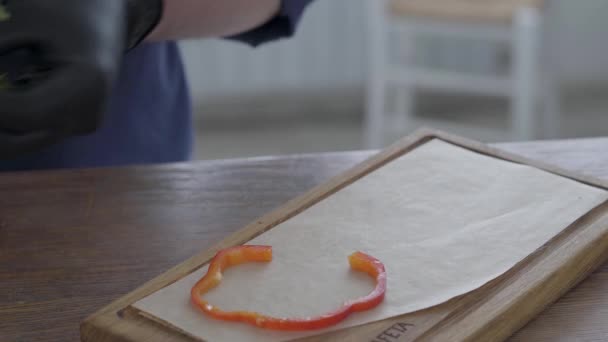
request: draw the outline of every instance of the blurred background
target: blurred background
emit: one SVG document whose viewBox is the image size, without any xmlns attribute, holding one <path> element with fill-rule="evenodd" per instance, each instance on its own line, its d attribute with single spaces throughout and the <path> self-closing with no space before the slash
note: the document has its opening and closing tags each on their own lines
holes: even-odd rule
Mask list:
<svg viewBox="0 0 608 342">
<path fill-rule="evenodd" d="M 603 136 L 608 135 L 608 40 L 608 0 L 316 0 L 307 11 L 294 38 L 253 48 L 234 42 L 222 40 L 195 40 L 182 43 L 196 114 L 198 159 L 211 159 L 379 148 L 422 126 L 433 127 L 487 142 Z"/>
</svg>

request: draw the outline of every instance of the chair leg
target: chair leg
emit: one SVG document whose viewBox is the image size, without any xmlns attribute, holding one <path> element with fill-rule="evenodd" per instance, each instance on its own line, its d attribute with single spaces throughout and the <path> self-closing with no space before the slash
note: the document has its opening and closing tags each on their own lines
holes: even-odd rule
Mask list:
<svg viewBox="0 0 608 342">
<path fill-rule="evenodd" d="M 549 74 L 545 76 L 543 91 L 543 110 L 542 108 L 543 114 L 542 118 L 543 120 L 543 139 L 554 139 L 558 138 L 561 132 L 561 112 L 560 89 L 559 84 L 553 75 Z"/>
<path fill-rule="evenodd" d="M 394 108 L 396 116 L 395 126 L 402 134 L 406 134 L 413 129 L 414 109 L 415 105 L 414 98 L 414 86 L 409 78 L 409 73 L 403 73 L 405 79 L 400 79 L 399 84 L 395 86 Z M 415 59 L 414 38 L 411 32 L 403 30 L 399 30 L 396 38 L 398 50 L 398 58 L 397 63 L 402 70 L 407 70 L 415 65 Z"/>
<path fill-rule="evenodd" d="M 537 119 L 536 114 L 539 65 L 540 21 L 540 16 L 537 9 L 529 8 L 523 8 L 516 14 L 514 26 L 514 44 L 513 75 L 513 90 L 511 95 L 512 103 L 512 118 L 513 138 L 516 140 L 531 140 L 535 138 L 538 133 L 536 126 Z"/>
<path fill-rule="evenodd" d="M 364 127 L 365 148 L 372 149 L 380 148 L 383 144 L 383 140 L 385 123 L 384 116 L 386 104 L 385 103 L 385 93 L 386 85 L 380 76 L 371 76 L 372 79 L 368 81 L 368 99 Z"/>
<path fill-rule="evenodd" d="M 402 134 L 406 134 L 410 133 L 413 127 L 414 107 L 414 94 L 412 86 L 395 86 L 395 114 L 397 115 L 394 122 L 394 128 L 398 129 Z"/>
<path fill-rule="evenodd" d="M 369 11 L 368 32 L 368 36 L 369 70 L 367 82 L 367 102 L 365 118 L 363 123 L 364 147 L 370 149 L 376 149 L 382 147 L 384 140 L 385 119 L 386 111 L 386 76 L 387 53 L 386 6 L 385 1 L 377 0 L 379 1 L 367 1 Z"/>
</svg>

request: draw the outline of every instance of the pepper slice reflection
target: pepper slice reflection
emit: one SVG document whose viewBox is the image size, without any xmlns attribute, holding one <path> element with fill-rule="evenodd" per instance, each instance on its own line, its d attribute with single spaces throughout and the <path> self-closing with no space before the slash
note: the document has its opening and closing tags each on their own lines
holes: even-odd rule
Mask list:
<svg viewBox="0 0 608 342">
<path fill-rule="evenodd" d="M 244 311 L 223 311 L 202 299 L 202 295 L 219 285 L 222 279 L 222 272 L 229 267 L 250 262 L 270 262 L 272 258 L 272 247 L 268 246 L 245 245 L 225 249 L 217 253 L 211 262 L 206 275 L 195 284 L 191 291 L 191 298 L 194 304 L 206 314 L 220 320 L 247 323 L 263 329 L 290 331 L 312 330 L 326 328 L 336 324 L 348 317 L 351 313 L 372 309 L 381 303 L 385 297 L 387 277 L 384 265 L 378 259 L 361 252 L 355 252 L 348 257 L 350 267 L 357 271 L 363 272 L 376 279 L 376 285 L 373 291 L 366 296 L 353 300 L 345 302 L 343 306 L 336 310 L 317 317 L 297 318 L 277 318 L 264 315 L 256 312 Z"/>
</svg>

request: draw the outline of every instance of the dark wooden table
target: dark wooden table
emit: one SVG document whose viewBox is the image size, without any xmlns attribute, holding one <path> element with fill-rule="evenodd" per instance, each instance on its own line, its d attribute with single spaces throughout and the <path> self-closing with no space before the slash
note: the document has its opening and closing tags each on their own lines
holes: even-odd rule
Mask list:
<svg viewBox="0 0 608 342">
<path fill-rule="evenodd" d="M 10 174 L 0 175 L 0 341 L 79 341 L 79 324 L 86 316 L 203 249 L 207 248 L 259 216 L 369 156 L 371 152 L 352 152 L 327 154 L 195 163 L 156 167 Z M 605 265 L 516 335 L 513 341 L 608 341 L 608 265 Z M 501 145 L 507 150 L 599 177 L 608 178 L 608 138 Z"/>
</svg>

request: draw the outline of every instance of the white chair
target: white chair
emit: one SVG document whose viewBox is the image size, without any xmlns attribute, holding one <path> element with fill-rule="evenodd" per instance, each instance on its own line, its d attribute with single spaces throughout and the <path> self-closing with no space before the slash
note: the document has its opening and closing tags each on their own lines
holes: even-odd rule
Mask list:
<svg viewBox="0 0 608 342">
<path fill-rule="evenodd" d="M 542 59 L 544 63 L 540 63 L 543 42 L 541 38 L 543 5 L 543 0 L 368 0 L 369 26 L 369 52 L 370 72 L 368 78 L 367 106 L 364 127 L 365 143 L 367 148 L 378 148 L 384 144 L 384 138 L 391 129 L 403 130 L 405 125 L 412 124 L 414 103 L 413 92 L 417 89 L 430 89 L 449 92 L 466 92 L 478 95 L 488 95 L 509 97 L 511 105 L 510 128 L 507 134 L 514 140 L 527 140 L 543 137 L 554 137 L 559 129 L 558 87 L 552 79 L 549 59 Z M 478 39 L 507 43 L 512 57 L 507 76 L 470 74 L 458 71 L 440 70 L 418 65 L 413 61 L 414 37 L 420 34 L 448 37 Z M 393 97 L 392 107 L 395 113 L 388 113 L 387 93 L 395 89 L 399 95 Z M 390 51 L 396 49 L 400 52 L 396 58 L 392 58 Z M 390 121 L 391 117 L 399 120 Z"/>
</svg>

